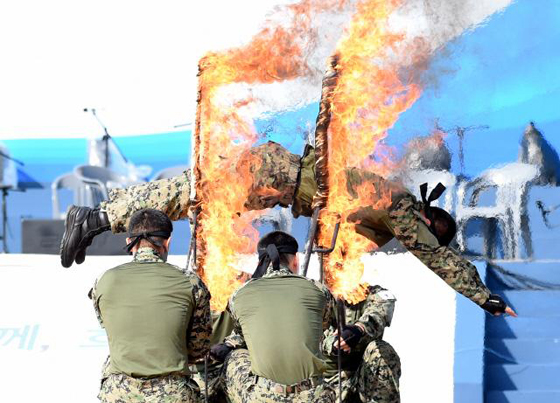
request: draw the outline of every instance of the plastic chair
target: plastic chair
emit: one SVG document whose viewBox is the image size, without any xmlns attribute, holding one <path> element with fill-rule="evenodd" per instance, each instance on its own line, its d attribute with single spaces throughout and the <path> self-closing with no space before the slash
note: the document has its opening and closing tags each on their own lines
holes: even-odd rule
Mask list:
<svg viewBox="0 0 560 403">
<path fill-rule="evenodd" d="M 458 202 L 456 208 L 456 218 L 458 226 L 457 241 L 461 250 L 466 250 L 465 230 L 467 221 L 474 218 L 496 219 L 502 230 L 502 243 L 504 251 L 504 259 L 520 259 L 520 236 L 524 237 L 526 249 L 530 255 L 530 232 L 528 227 L 527 208 L 527 197 L 528 185 L 538 174 L 537 166 L 520 163 L 512 163 L 499 168 L 486 170 L 478 177 L 471 181 L 463 181 L 458 187 L 457 194 Z M 478 206 L 481 193 L 490 189 L 496 189 L 496 203 L 492 206 Z M 522 222 L 527 223 L 526 228 L 522 228 Z"/>
<path fill-rule="evenodd" d="M 189 168 L 188 165 L 176 165 L 178 166 L 174 166 L 163 169 L 157 172 L 152 179 L 153 180 L 169 179 L 180 175 Z"/>
<path fill-rule="evenodd" d="M 94 206 L 109 198 L 109 191 L 114 188 L 122 188 L 139 183 L 143 183 L 143 181 L 132 180 L 123 175 L 117 173 L 109 169 L 97 166 L 87 165 L 82 165 L 75 167 L 74 174 L 86 187 L 90 191 L 91 199 L 87 201 L 93 204 Z"/>
<path fill-rule="evenodd" d="M 60 202 L 58 194 L 59 189 L 67 189 L 73 191 L 73 204 L 80 206 L 85 206 L 86 194 L 85 196 L 86 189 L 82 181 L 72 173 L 67 173 L 58 177 L 52 182 L 51 186 L 52 196 L 51 194 L 52 206 L 52 217 L 55 219 L 65 219 L 65 212 L 61 211 Z"/>
</svg>

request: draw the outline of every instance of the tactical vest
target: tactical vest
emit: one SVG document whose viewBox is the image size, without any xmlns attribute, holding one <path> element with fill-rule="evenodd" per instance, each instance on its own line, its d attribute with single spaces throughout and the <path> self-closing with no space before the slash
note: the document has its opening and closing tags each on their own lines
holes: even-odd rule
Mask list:
<svg viewBox="0 0 560 403">
<path fill-rule="evenodd" d="M 240 289 L 234 297 L 233 303 L 235 315 L 239 320 L 250 355 L 253 373 L 279 383 L 287 385 L 294 384 L 311 377 L 320 376 L 326 366 L 319 351 L 323 333 L 323 315 L 327 300 L 321 290 L 311 282 L 301 277 L 293 275 L 285 276 L 265 277 L 250 282 Z"/>
<path fill-rule="evenodd" d="M 176 267 L 166 263 L 149 263 L 133 262 L 119 266 L 104 273 L 97 283 L 97 295 L 103 323 L 108 335 L 111 358 L 109 373 L 126 374 L 133 377 L 152 377 L 175 373 L 189 374 L 187 358 L 187 330 L 195 305 L 192 291 L 194 278 L 190 279 Z"/>
</svg>

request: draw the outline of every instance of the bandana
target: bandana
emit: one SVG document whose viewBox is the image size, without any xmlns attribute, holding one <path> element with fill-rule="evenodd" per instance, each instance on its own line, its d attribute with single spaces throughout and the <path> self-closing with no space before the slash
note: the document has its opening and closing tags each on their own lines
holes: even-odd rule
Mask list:
<svg viewBox="0 0 560 403">
<path fill-rule="evenodd" d="M 280 254 L 297 254 L 298 245 L 283 245 L 277 246 L 273 244 L 269 244 L 264 250 L 259 251 L 259 262 L 257 267 L 255 271 L 252 276 L 252 278 L 261 278 L 265 273 L 271 262 L 273 266 L 273 270 L 280 270 Z"/>
<path fill-rule="evenodd" d="M 167 239 L 171 236 L 171 233 L 166 231 L 152 231 L 150 232 L 145 232 L 134 234 L 129 234 L 129 239 L 130 237 L 132 241 L 124 248 L 129 254 L 132 254 L 132 250 L 142 239 L 146 240 L 153 245 L 157 247 L 162 247 L 164 243 L 151 237 L 158 237 L 162 238 Z"/>
<path fill-rule="evenodd" d="M 432 216 L 430 207 L 430 203 L 438 199 L 446 189 L 446 188 L 443 184 L 439 183 L 436 186 L 430 193 L 427 199 L 426 197 L 428 184 L 425 183 L 420 186 L 420 190 L 422 199 L 424 206 L 424 212 L 427 218 L 431 220 Z"/>
</svg>

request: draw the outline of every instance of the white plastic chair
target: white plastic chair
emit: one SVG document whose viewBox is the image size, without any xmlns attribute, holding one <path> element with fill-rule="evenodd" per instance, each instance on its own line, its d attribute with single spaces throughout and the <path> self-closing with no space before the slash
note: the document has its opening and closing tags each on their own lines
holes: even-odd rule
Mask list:
<svg viewBox="0 0 560 403">
<path fill-rule="evenodd" d="M 91 192 L 87 193 L 93 199 L 85 201 L 95 206 L 102 201 L 108 199 L 109 191 L 114 188 L 123 188 L 132 185 L 145 182 L 132 180 L 123 175 L 117 173 L 109 169 L 97 166 L 87 165 L 82 165 L 75 167 L 74 174 L 86 187 Z"/>
<path fill-rule="evenodd" d="M 52 182 L 51 186 L 52 214 L 53 219 L 65 219 L 65 212 L 61 209 L 59 197 L 59 189 L 67 189 L 73 191 L 73 205 L 86 206 L 85 200 L 87 199 L 85 194 L 87 190 L 83 182 L 71 172 L 58 177 Z M 88 205 L 89 207 L 93 207 L 92 205 Z"/>
<path fill-rule="evenodd" d="M 457 191 L 457 204 L 455 212 L 458 226 L 457 241 L 461 250 L 466 250 L 465 230 L 467 221 L 472 218 L 496 219 L 502 230 L 502 243 L 504 251 L 504 259 L 519 259 L 521 255 L 519 246 L 522 233 L 522 216 L 527 214 L 526 207 L 526 200 L 529 183 L 537 176 L 538 170 L 536 166 L 522 163 L 511 163 L 502 167 L 487 170 L 474 180 L 461 182 Z M 496 190 L 496 204 L 492 206 L 478 206 L 479 198 L 482 192 L 492 188 Z"/>
<path fill-rule="evenodd" d="M 260 224 L 269 224 L 276 230 L 284 231 L 291 234 L 293 221 L 293 217 L 290 209 L 286 208 L 276 207 L 278 208 L 269 209 L 260 216 L 256 218 L 253 222 Z"/>
<path fill-rule="evenodd" d="M 175 177 L 180 175 L 185 171 L 188 169 L 188 165 L 176 165 L 178 166 L 174 166 L 163 169 L 157 172 L 154 176 L 152 180 L 156 180 L 167 179 Z"/>
</svg>

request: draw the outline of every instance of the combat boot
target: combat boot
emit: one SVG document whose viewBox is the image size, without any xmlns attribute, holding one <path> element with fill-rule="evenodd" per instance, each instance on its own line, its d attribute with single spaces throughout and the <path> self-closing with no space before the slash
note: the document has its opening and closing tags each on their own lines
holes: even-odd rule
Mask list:
<svg viewBox="0 0 560 403">
<path fill-rule="evenodd" d="M 98 208 L 92 209 L 88 207 L 70 206 L 67 212 L 65 223 L 65 231 L 62 240 L 60 250 L 60 254 L 62 266 L 68 268 L 75 262 L 80 265 L 85 260 L 86 252 L 86 248 L 91 244 L 94 237 L 102 232 L 110 230 L 110 225 L 108 217 L 106 213 Z"/>
</svg>

